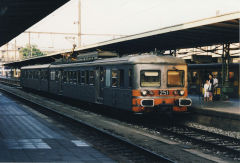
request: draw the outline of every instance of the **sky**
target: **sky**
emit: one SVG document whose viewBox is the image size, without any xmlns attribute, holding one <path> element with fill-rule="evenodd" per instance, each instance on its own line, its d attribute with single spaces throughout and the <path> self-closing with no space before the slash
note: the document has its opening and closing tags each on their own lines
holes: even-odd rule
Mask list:
<svg viewBox="0 0 240 163">
<path fill-rule="evenodd" d="M 81 0 L 81 26 L 83 34 L 99 34 L 97 35 L 83 35 L 81 44 L 82 46 L 120 37 L 118 36 L 104 36 L 100 34 L 130 35 L 179 24 L 214 16 L 216 16 L 216 13 L 223 14 L 233 12 L 240 11 L 240 0 Z M 78 33 L 78 28 L 77 24 L 78 18 L 78 0 L 72 0 L 39 22 L 28 29 L 26 31 L 47 32 Z M 60 50 L 72 48 L 73 43 L 77 44 L 77 38 L 73 39 L 73 35 L 35 34 L 31 34 L 31 44 L 36 44 L 39 48 L 47 50 Z M 19 35 L 16 39 L 18 46 L 24 46 L 29 42 L 27 33 Z"/>
</svg>

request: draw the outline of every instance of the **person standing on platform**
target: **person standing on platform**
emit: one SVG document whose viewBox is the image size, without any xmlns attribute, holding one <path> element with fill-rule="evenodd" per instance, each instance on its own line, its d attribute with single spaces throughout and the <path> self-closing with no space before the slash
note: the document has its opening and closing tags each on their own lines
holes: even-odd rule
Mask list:
<svg viewBox="0 0 240 163">
<path fill-rule="evenodd" d="M 215 74 L 213 77 L 213 89 L 214 95 L 213 93 L 214 99 L 217 94 L 218 80 Z"/>
<path fill-rule="evenodd" d="M 209 101 L 212 101 L 213 99 L 213 79 L 211 74 L 209 74 L 209 89 L 208 87 L 209 95 Z"/>
<path fill-rule="evenodd" d="M 209 88 L 209 80 L 206 80 L 204 86 L 204 101 L 209 101 L 209 90 L 208 92 Z"/>
</svg>

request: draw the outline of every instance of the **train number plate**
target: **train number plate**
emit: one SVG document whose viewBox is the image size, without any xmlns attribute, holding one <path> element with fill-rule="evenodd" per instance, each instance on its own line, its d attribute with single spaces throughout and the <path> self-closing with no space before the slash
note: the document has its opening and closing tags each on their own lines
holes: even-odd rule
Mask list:
<svg viewBox="0 0 240 163">
<path fill-rule="evenodd" d="M 159 93 L 159 95 L 169 95 L 169 91 L 167 90 L 160 90 Z"/>
</svg>

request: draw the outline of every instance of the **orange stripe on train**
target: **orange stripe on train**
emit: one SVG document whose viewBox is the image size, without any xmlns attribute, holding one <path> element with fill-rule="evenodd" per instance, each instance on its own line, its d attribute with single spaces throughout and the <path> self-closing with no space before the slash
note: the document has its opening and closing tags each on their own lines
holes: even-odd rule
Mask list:
<svg viewBox="0 0 240 163">
<path fill-rule="evenodd" d="M 166 89 L 161 89 L 155 90 L 147 89 L 145 90 L 149 90 L 153 92 L 153 95 L 146 95 L 149 96 L 162 96 L 160 97 L 164 96 L 166 97 L 170 96 L 174 96 L 172 95 L 176 96 L 173 92 L 177 90 L 184 90 L 184 96 L 187 96 L 188 94 L 187 89 L 186 88 L 182 88 L 180 89 L 176 89 L 172 90 Z M 132 90 L 132 96 L 138 97 L 136 96 L 143 96 L 141 94 L 141 90 Z M 168 90 L 169 91 L 169 95 L 159 95 L 159 90 Z"/>
</svg>

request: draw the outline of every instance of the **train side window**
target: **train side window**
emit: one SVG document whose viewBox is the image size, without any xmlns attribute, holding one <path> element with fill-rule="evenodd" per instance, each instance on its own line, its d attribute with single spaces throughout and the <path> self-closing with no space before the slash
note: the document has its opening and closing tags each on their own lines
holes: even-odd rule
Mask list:
<svg viewBox="0 0 240 163">
<path fill-rule="evenodd" d="M 43 70 L 41 70 L 41 79 L 44 80 L 45 78 L 45 73 L 47 73 Z"/>
<path fill-rule="evenodd" d="M 61 81 L 62 81 L 63 77 L 63 73 L 60 69 L 58 72 L 58 80 Z"/>
<path fill-rule="evenodd" d="M 44 78 L 44 71 L 42 69 L 40 72 L 40 79 L 43 80 Z"/>
<path fill-rule="evenodd" d="M 28 74 L 28 78 L 31 79 L 31 71 L 29 71 Z"/>
<path fill-rule="evenodd" d="M 33 79 L 37 78 L 36 77 L 36 71 L 33 71 Z"/>
<path fill-rule="evenodd" d="M 119 83 L 118 70 L 112 70 L 112 87 L 118 87 Z"/>
<path fill-rule="evenodd" d="M 67 79 L 67 72 L 65 70 L 63 73 L 63 82 L 66 83 Z"/>
<path fill-rule="evenodd" d="M 75 85 L 77 82 L 77 76 L 76 71 L 73 71 L 72 74 L 72 81 Z"/>
<path fill-rule="evenodd" d="M 94 71 L 92 70 L 93 71 L 89 71 L 89 83 L 90 85 L 94 85 L 94 80 L 95 82 L 94 75 Z"/>
<path fill-rule="evenodd" d="M 44 80 L 45 74 L 44 76 L 45 73 L 42 69 L 41 72 L 41 79 Z"/>
<path fill-rule="evenodd" d="M 38 70 L 38 74 L 37 78 L 40 79 L 41 77 L 41 72 L 42 71 Z"/>
<path fill-rule="evenodd" d="M 50 74 L 50 80 L 53 80 L 51 81 L 55 80 L 55 71 L 51 71 Z"/>
<path fill-rule="evenodd" d="M 128 80 L 129 84 L 129 87 L 132 87 L 132 83 L 133 73 L 132 69 L 129 69 L 128 74 L 129 82 Z"/>
<path fill-rule="evenodd" d="M 39 69 L 36 73 L 36 79 L 39 79 L 40 73 Z"/>
<path fill-rule="evenodd" d="M 125 70 L 121 69 L 119 71 L 119 85 L 120 87 L 124 87 L 124 71 Z"/>
<path fill-rule="evenodd" d="M 32 78 L 35 79 L 35 71 L 33 71 L 33 73 Z"/>
<path fill-rule="evenodd" d="M 70 71 L 68 72 L 69 76 L 68 75 L 69 79 L 69 83 L 72 83 L 73 82 L 73 78 L 72 71 Z"/>
<path fill-rule="evenodd" d="M 33 79 L 36 79 L 36 71 L 33 71 Z"/>
<path fill-rule="evenodd" d="M 58 81 L 58 71 L 55 71 L 55 80 Z"/>
<path fill-rule="evenodd" d="M 66 76 L 66 83 L 69 83 L 70 81 L 70 73 L 71 72 L 67 71 Z"/>
<path fill-rule="evenodd" d="M 32 79 L 32 71 L 30 71 L 29 74 L 29 78 Z"/>
<path fill-rule="evenodd" d="M 80 85 L 81 81 L 81 71 L 76 72 L 78 73 L 78 81 L 77 81 Z"/>
<path fill-rule="evenodd" d="M 106 86 L 106 87 L 110 87 L 110 69 L 106 69 L 106 84 L 105 82 Z"/>
<path fill-rule="evenodd" d="M 86 70 L 85 75 L 86 81 L 85 79 L 87 85 L 88 83 L 89 85 L 89 72 L 90 71 Z"/>
<path fill-rule="evenodd" d="M 42 79 L 44 80 L 48 78 L 46 77 L 47 75 L 47 71 L 44 71 L 43 69 L 42 74 Z"/>
<path fill-rule="evenodd" d="M 84 84 L 85 82 L 85 71 L 81 71 L 81 84 Z"/>
</svg>

